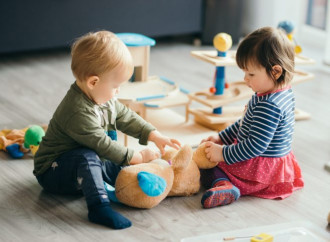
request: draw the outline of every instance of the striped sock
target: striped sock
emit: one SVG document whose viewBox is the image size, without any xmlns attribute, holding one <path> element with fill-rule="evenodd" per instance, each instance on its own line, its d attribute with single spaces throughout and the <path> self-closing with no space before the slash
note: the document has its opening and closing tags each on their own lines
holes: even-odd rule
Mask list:
<svg viewBox="0 0 330 242">
<path fill-rule="evenodd" d="M 218 206 L 226 205 L 231 203 L 236 200 L 240 197 L 240 193 L 239 189 L 226 179 L 220 178 L 213 183 L 212 188 L 207 190 L 204 194 L 202 198 L 201 202 L 204 208 L 212 208 Z"/>
</svg>

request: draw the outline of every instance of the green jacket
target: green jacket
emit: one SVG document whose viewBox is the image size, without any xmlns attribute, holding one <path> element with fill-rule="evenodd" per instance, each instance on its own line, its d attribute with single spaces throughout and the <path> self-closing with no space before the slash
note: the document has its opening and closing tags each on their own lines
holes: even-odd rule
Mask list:
<svg viewBox="0 0 330 242">
<path fill-rule="evenodd" d="M 116 164 L 123 166 L 128 165 L 134 153 L 132 149 L 126 147 L 111 139 L 106 132 L 113 130 L 119 130 L 128 135 L 138 138 L 140 144 L 145 145 L 148 143 L 148 137 L 151 131 L 156 129 L 134 112 L 118 101 L 113 99 L 103 105 L 97 105 L 87 97 L 74 82 L 71 87 L 58 107 L 50 121 L 48 129 L 40 144 L 40 146 L 34 158 L 34 175 L 39 175 L 43 173 L 48 169 L 58 156 L 70 150 L 80 147 L 87 147 L 93 150 L 99 155 L 102 160 L 108 160 Z"/>
</svg>

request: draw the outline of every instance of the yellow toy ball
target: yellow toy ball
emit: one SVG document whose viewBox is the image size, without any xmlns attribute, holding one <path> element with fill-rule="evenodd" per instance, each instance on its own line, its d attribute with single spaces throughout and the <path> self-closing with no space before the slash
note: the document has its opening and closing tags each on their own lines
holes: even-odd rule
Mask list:
<svg viewBox="0 0 330 242">
<path fill-rule="evenodd" d="M 224 52 L 231 48 L 232 44 L 232 39 L 230 35 L 226 33 L 219 33 L 214 37 L 213 42 L 214 47 L 219 51 Z"/>
<path fill-rule="evenodd" d="M 302 50 L 301 46 L 297 45 L 294 47 L 294 50 L 297 55 L 298 54 L 302 52 Z"/>
</svg>

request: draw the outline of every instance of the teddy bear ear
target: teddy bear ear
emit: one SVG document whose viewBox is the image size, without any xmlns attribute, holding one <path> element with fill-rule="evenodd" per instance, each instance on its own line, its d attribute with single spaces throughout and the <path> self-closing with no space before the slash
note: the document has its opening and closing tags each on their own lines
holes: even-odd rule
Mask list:
<svg viewBox="0 0 330 242">
<path fill-rule="evenodd" d="M 206 157 L 205 148 L 205 143 L 201 143 L 194 152 L 193 154 L 193 158 L 192 158 L 200 169 L 209 169 L 214 167 L 218 164 L 213 162 L 212 162 Z"/>
<path fill-rule="evenodd" d="M 191 161 L 192 159 L 192 150 L 191 146 L 187 145 L 184 145 L 177 153 L 174 157 L 173 157 L 171 162 L 173 167 L 176 169 L 183 169 L 187 167 Z"/>
</svg>

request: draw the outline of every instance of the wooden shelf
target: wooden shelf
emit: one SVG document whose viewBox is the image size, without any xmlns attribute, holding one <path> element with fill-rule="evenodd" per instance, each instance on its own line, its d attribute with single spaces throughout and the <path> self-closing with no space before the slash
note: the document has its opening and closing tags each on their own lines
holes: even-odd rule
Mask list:
<svg viewBox="0 0 330 242">
<path fill-rule="evenodd" d="M 236 61 L 235 59 L 236 51 L 231 50 L 227 52 L 227 56 L 225 57 L 218 57 L 217 55 L 217 51 L 215 50 L 207 50 L 205 51 L 191 51 L 192 56 L 209 63 L 215 66 L 236 66 Z M 299 54 L 295 56 L 295 64 L 298 65 L 306 65 L 315 64 L 315 61 L 312 59 Z"/>
<path fill-rule="evenodd" d="M 224 94 L 216 96 L 208 91 L 210 90 L 205 90 L 198 92 L 188 94 L 189 98 L 202 104 L 214 109 L 215 108 L 222 107 L 233 102 L 251 97 L 253 95 L 253 91 L 248 87 L 244 81 L 239 81 L 235 82 L 229 83 L 229 88 L 225 89 Z M 298 70 L 296 70 L 292 81 L 292 85 L 300 83 L 313 79 L 314 75 L 310 73 Z"/>
<path fill-rule="evenodd" d="M 176 112 L 170 109 L 167 108 L 163 109 L 155 109 L 149 110 L 148 115 L 148 121 L 158 129 L 163 135 L 179 140 L 183 144 L 187 144 L 196 147 L 201 141 L 211 135 L 215 135 L 214 131 L 209 129 L 202 125 L 196 123 L 192 120 L 185 121 L 187 120 L 183 115 Z M 138 140 L 133 137 L 127 136 L 118 131 L 118 142 L 123 142 L 125 145 L 129 145 L 129 147 L 138 150 L 145 148 L 145 146 L 139 144 Z M 148 146 L 153 148 L 157 148 L 153 142 L 149 142 Z"/>
<path fill-rule="evenodd" d="M 208 123 L 213 124 L 229 122 L 234 122 L 243 115 L 244 107 L 238 106 L 240 107 L 231 107 L 225 106 L 227 107 L 223 107 L 222 112 L 223 110 L 222 114 L 216 114 L 212 113 L 212 110 L 206 108 L 202 108 L 188 109 L 189 114 L 197 115 L 200 116 L 201 120 L 203 120 Z"/>
<path fill-rule="evenodd" d="M 244 107 L 230 107 L 226 106 L 228 107 L 223 107 L 222 112 L 222 114 L 213 114 L 211 109 L 204 108 L 188 109 L 187 113 L 194 115 L 195 121 L 196 122 L 210 129 L 220 131 L 224 129 L 236 121 L 243 115 Z"/>
<path fill-rule="evenodd" d="M 308 113 L 300 109 L 296 108 L 295 111 L 295 119 L 296 121 L 301 120 L 305 120 L 310 119 L 311 115 Z"/>
<path fill-rule="evenodd" d="M 194 115 L 195 121 L 200 124 L 211 129 L 215 130 L 220 131 L 224 129 L 242 117 L 244 111 L 244 107 L 228 107 L 228 106 L 222 108 L 222 114 L 214 114 L 211 109 L 204 108 L 188 109 L 186 113 Z M 311 116 L 310 114 L 300 109 L 296 108 L 295 111 L 295 120 L 306 120 L 310 118 Z"/>
<path fill-rule="evenodd" d="M 226 57 L 218 57 L 217 55 L 217 51 L 215 50 L 210 50 L 208 51 L 191 51 L 191 54 L 192 56 L 216 66 L 236 66 L 236 62 L 235 57 L 236 51 L 228 51 Z"/>
<path fill-rule="evenodd" d="M 175 94 L 177 95 L 172 95 L 164 98 L 162 99 L 148 101 L 142 104 L 146 108 L 154 109 L 161 108 L 167 108 L 176 106 L 180 106 L 185 105 L 189 103 L 189 99 L 186 93 L 179 92 Z"/>
<path fill-rule="evenodd" d="M 299 70 L 295 70 L 294 76 L 292 81 L 292 85 L 298 84 L 306 81 L 314 79 L 314 74 L 307 72 Z"/>
<path fill-rule="evenodd" d="M 212 108 L 222 107 L 223 106 L 239 100 L 248 98 L 253 95 L 253 93 L 249 87 L 244 83 L 246 82 L 239 81 L 237 82 L 233 82 L 229 84 L 229 87 L 224 90 L 224 94 L 222 95 L 215 95 L 209 92 L 209 90 L 206 90 L 189 94 L 188 95 L 190 99 L 196 101 L 209 107 Z"/>
<path fill-rule="evenodd" d="M 128 82 L 122 85 L 120 92 L 118 95 L 118 100 L 122 102 L 122 103 L 139 102 L 143 103 L 147 101 L 165 98 L 165 97 L 174 96 L 181 91 L 180 90 L 179 86 L 173 82 L 161 77 L 155 76 L 150 76 L 146 81 L 142 82 Z"/>
</svg>

